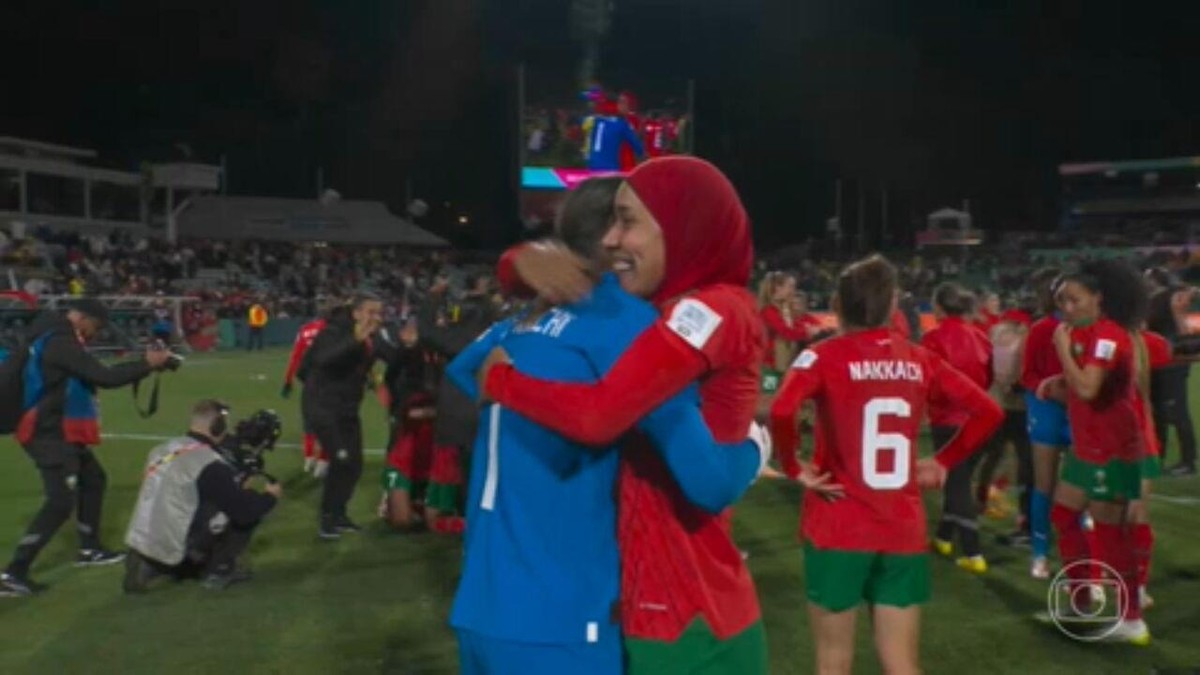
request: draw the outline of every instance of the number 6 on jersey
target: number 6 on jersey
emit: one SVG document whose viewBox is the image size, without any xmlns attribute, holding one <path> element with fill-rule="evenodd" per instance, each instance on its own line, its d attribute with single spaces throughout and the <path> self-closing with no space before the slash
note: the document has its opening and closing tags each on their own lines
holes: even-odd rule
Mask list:
<svg viewBox="0 0 1200 675">
<path fill-rule="evenodd" d="M 893 490 L 902 488 L 908 483 L 911 472 L 911 444 L 908 438 L 899 433 L 879 433 L 880 419 L 885 416 L 908 418 L 911 414 L 911 407 L 908 401 L 894 397 L 884 397 L 870 399 L 863 408 L 862 439 L 862 456 L 863 478 L 866 485 L 874 489 L 883 490 Z M 890 471 L 879 471 L 879 456 L 882 451 L 891 451 L 894 457 L 893 465 Z"/>
</svg>

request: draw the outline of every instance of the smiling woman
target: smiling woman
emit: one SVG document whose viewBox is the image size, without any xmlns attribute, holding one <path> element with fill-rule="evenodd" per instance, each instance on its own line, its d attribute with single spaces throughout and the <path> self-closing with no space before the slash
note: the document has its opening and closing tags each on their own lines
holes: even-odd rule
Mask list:
<svg viewBox="0 0 1200 675">
<path fill-rule="evenodd" d="M 615 200 L 616 225 L 611 228 L 602 240 L 602 245 L 612 254 L 613 268 L 625 290 L 641 297 L 649 297 L 659 288 L 665 275 L 666 259 L 665 244 L 661 227 L 629 184 L 625 182 L 617 192 Z"/>
</svg>

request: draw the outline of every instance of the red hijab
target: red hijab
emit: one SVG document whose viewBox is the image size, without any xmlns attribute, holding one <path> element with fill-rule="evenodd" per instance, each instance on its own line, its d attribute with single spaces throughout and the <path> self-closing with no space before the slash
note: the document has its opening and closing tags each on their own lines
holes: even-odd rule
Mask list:
<svg viewBox="0 0 1200 675">
<path fill-rule="evenodd" d="M 638 166 L 627 178 L 627 182 L 658 222 L 664 237 L 666 261 L 664 279 L 650 300 L 657 305 L 694 289 L 714 284 L 724 283 L 745 287 L 749 282 L 753 261 L 753 249 L 748 216 L 734 187 L 719 169 L 704 160 L 683 156 L 672 156 L 652 159 Z"/>
</svg>

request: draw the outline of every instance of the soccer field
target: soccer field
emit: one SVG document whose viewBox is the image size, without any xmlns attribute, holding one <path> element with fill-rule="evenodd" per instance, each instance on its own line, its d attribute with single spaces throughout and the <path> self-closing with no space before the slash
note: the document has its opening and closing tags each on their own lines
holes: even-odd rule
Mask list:
<svg viewBox="0 0 1200 675">
<path fill-rule="evenodd" d="M 376 400 L 368 396 L 363 412 L 369 458 L 350 513 L 367 530 L 330 544 L 316 538 L 317 481 L 300 471 L 298 397 L 281 402 L 279 391 L 286 353 L 195 355 L 181 372 L 163 377 L 161 412 L 149 421 L 138 418 L 128 390 L 106 393 L 102 400 L 103 427 L 110 436 L 97 452 L 109 475 L 103 541 L 120 548 L 146 454 L 158 437 L 182 433 L 190 404 L 201 397 L 220 397 L 232 404 L 236 420 L 263 406 L 279 409 L 285 424 L 283 446 L 269 456 L 268 469 L 285 483 L 284 501 L 259 531 L 249 554 L 256 579 L 222 592 L 207 592 L 194 583 L 160 586 L 145 596 L 126 597 L 119 587 L 124 568 L 74 569 L 77 541 L 71 524 L 64 527 L 39 558 L 32 575 L 52 588 L 35 598 L 0 599 L 0 673 L 455 673 L 455 640 L 445 624 L 459 569 L 460 540 L 431 534 L 397 535 L 375 519 L 386 419 Z M 1200 666 L 1200 479 L 1161 479 L 1151 508 L 1157 539 L 1150 589 L 1158 604 L 1146 615 L 1155 640 L 1151 647 L 1082 644 L 1032 620 L 1033 613 L 1046 607 L 1047 584 L 1027 577 L 1028 553 L 989 545 L 985 550 L 993 569 L 978 578 L 956 568 L 951 561 L 934 560 L 934 599 L 924 613 L 922 660 L 927 673 L 1189 673 Z M 813 652 L 805 614 L 799 546 L 795 537 L 799 489 L 769 482 L 753 487 L 736 514 L 735 536 L 746 551 L 764 608 L 773 674 L 811 673 Z M 10 437 L 0 441 L 0 553 L 5 560 L 41 502 L 41 486 L 35 469 Z M 878 672 L 864 618 L 855 672 Z M 985 544 L 1010 524 L 985 520 Z"/>
</svg>

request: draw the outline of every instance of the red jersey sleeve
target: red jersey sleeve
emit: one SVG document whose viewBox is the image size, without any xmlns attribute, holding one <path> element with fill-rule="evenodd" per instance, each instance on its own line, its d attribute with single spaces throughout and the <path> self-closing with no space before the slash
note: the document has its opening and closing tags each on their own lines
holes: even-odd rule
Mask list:
<svg viewBox="0 0 1200 675">
<path fill-rule="evenodd" d="M 1142 331 L 1143 339 L 1146 346 L 1150 369 L 1157 369 L 1170 365 L 1173 359 L 1172 350 L 1169 342 L 1159 334 L 1151 331 Z"/>
<path fill-rule="evenodd" d="M 803 341 L 809 339 L 809 330 L 802 321 L 797 321 L 794 326 L 789 326 L 777 307 L 769 305 L 762 310 L 761 315 L 764 322 L 773 336 L 792 341 Z"/>
<path fill-rule="evenodd" d="M 1097 323 L 1093 333 L 1088 335 L 1082 346 L 1084 350 L 1078 363 L 1082 369 L 1090 365 L 1096 365 L 1105 370 L 1112 370 L 1116 368 L 1119 362 L 1121 345 L 1126 341 L 1120 331 L 1110 324 L 1106 323 Z"/>
<path fill-rule="evenodd" d="M 954 407 L 965 410 L 968 414 L 967 420 L 959 429 L 958 433 L 943 447 L 937 450 L 936 459 L 948 470 L 972 454 L 993 434 L 1003 421 L 1004 413 L 985 391 L 937 355 L 930 353 L 928 357 L 930 377 L 929 402 L 930 406 Z"/>
<path fill-rule="evenodd" d="M 755 362 L 761 359 L 761 328 L 754 305 L 741 302 L 737 294 L 715 287 L 684 298 L 668 310 L 667 314 L 639 336 L 608 373 L 598 382 L 590 384 L 552 382 L 526 376 L 507 364 L 492 367 L 487 376 L 485 390 L 489 398 L 538 423 L 581 443 L 600 446 L 611 443 L 649 412 L 707 372 L 718 369 L 741 355 L 741 349 L 756 349 Z"/>
<path fill-rule="evenodd" d="M 309 345 L 307 331 L 308 325 L 306 324 L 300 328 L 296 336 L 285 374 L 284 381 L 285 385 L 291 385 L 304 355 Z"/>
<path fill-rule="evenodd" d="M 922 336 L 919 344 L 926 349 L 944 359 L 947 355 L 941 341 L 941 331 L 935 328 Z"/>
<path fill-rule="evenodd" d="M 771 431 L 774 447 L 783 470 L 788 477 L 794 479 L 799 476 L 801 469 L 796 453 L 801 437 L 797 420 L 797 414 L 802 403 L 813 398 L 821 392 L 822 382 L 818 369 L 818 354 L 812 350 L 803 350 L 785 377 L 771 408 Z"/>
<path fill-rule="evenodd" d="M 534 295 L 533 290 L 526 285 L 517 272 L 515 262 L 516 258 L 529 243 L 523 243 L 512 246 L 502 254 L 497 264 L 497 281 L 502 293 L 506 296 L 528 298 Z"/>
<path fill-rule="evenodd" d="M 578 442 L 593 445 L 608 445 L 630 428 L 642 417 L 707 371 L 708 365 L 704 355 L 667 330 L 661 319 L 636 339 L 629 349 L 600 381 L 590 384 L 565 383 L 543 380 L 520 373 L 510 364 L 494 365 L 487 375 L 485 390 L 490 398 L 539 424 L 552 429 Z"/>
</svg>

